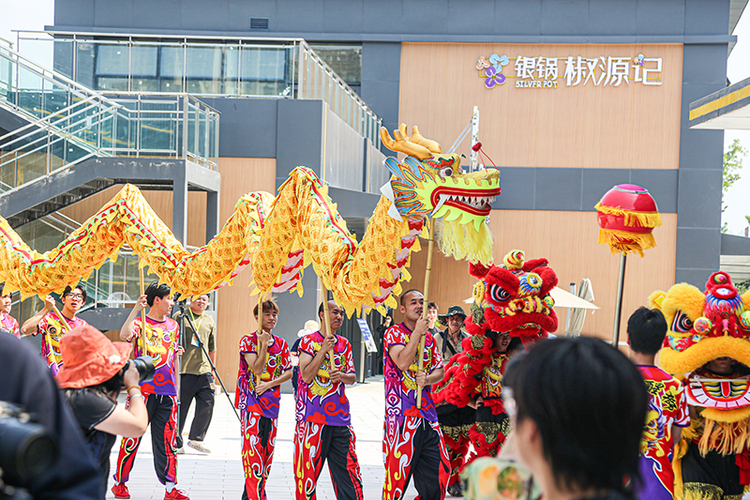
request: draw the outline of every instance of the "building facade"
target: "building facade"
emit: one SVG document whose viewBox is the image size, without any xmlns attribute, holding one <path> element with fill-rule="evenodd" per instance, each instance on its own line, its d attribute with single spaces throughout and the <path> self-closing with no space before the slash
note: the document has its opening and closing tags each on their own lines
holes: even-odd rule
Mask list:
<svg viewBox="0 0 750 500">
<path fill-rule="evenodd" d="M 531 0 L 275 0 L 253 1 L 219 0 L 55 0 L 55 25 L 47 28 L 63 48 L 75 36 L 77 49 L 56 48 L 55 65 L 90 87 L 126 91 L 190 91 L 221 113 L 219 168 L 222 178 L 220 220 L 225 220 L 239 195 L 252 190 L 275 190 L 295 165 L 307 165 L 327 178 L 342 215 L 363 226 L 386 176 L 378 171 L 377 139 L 370 130 L 353 130 L 332 93 L 317 100 L 291 100 L 284 94 L 300 90 L 289 83 L 289 73 L 303 58 L 289 63 L 280 53 L 286 41 L 302 39 L 317 50 L 388 128 L 418 124 L 424 134 L 447 148 L 460 136 L 477 106 L 484 164 L 494 164 L 501 170 L 502 190 L 490 218 L 497 261 L 510 249 L 523 249 L 529 257 L 547 257 L 564 287 L 590 277 L 601 310 L 587 320 L 583 334 L 611 337 L 619 258 L 597 242 L 596 202 L 615 184 L 636 184 L 647 188 L 657 201 L 664 223 L 654 231 L 658 247 L 628 261 L 623 316 L 644 303 L 650 292 L 683 281 L 702 287 L 710 273 L 719 268 L 723 132 L 688 129 L 688 103 L 724 87 L 732 31 L 746 0 Z M 253 327 L 245 275 L 229 290 L 219 291 L 219 330 L 224 336 L 219 358 L 224 374 L 233 373 L 240 330 Z M 464 263 L 436 256 L 430 294 L 444 310 L 470 296 L 472 284 Z M 311 293 L 303 298 L 282 297 L 281 334 L 291 340 L 304 321 L 315 316 L 315 296 Z M 414 255 L 411 287 L 420 288 L 426 259 L 424 252 Z M 204 232 L 199 217 L 189 224 L 187 244 L 201 244 Z M 456 151 L 471 157 L 469 139 L 458 144 Z M 317 287 L 312 273 L 306 274 L 305 285 L 311 291 Z M 313 88 L 323 77 L 305 80 Z"/>
</svg>

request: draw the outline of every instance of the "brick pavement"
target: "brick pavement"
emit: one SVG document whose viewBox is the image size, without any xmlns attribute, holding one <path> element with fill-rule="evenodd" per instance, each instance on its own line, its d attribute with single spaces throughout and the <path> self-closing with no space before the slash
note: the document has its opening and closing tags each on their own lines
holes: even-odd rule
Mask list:
<svg viewBox="0 0 750 500">
<path fill-rule="evenodd" d="M 240 500 L 244 482 L 241 461 L 241 444 L 239 423 L 225 395 L 217 394 L 214 415 L 204 444 L 213 452 L 209 454 L 202 454 L 186 446 L 184 455 L 178 455 L 178 487 L 188 493 L 192 500 Z M 382 459 L 382 442 L 384 399 L 382 377 L 369 379 L 367 384 L 357 384 L 346 389 L 351 402 L 352 420 L 357 439 L 356 447 L 362 474 L 365 499 L 380 499 L 384 477 L 384 471 Z M 294 424 L 294 403 L 292 395 L 283 393 L 274 461 L 267 489 L 268 500 L 286 500 L 294 498 L 293 471 L 292 465 Z M 150 431 L 147 431 L 138 452 L 128 485 L 133 500 L 162 500 L 164 495 L 164 487 L 158 482 L 153 467 Z M 336 500 L 326 465 L 317 488 L 318 500 Z M 119 438 L 111 455 L 112 472 L 115 467 L 120 442 Z M 411 499 L 416 496 L 416 492 L 411 485 L 405 498 Z M 192 407 L 188 419 L 188 426 L 192 420 Z M 115 498 L 109 490 L 107 499 Z"/>
</svg>

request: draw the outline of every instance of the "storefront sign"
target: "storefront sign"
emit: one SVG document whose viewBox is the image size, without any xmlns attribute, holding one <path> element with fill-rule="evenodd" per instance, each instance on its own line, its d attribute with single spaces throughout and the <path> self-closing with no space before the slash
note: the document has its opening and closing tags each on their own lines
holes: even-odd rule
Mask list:
<svg viewBox="0 0 750 500">
<path fill-rule="evenodd" d="M 512 59 L 505 55 L 492 54 L 487 57 L 480 57 L 475 67 L 479 72 L 479 76 L 484 79 L 485 87 L 489 89 L 505 84 L 508 78 L 515 79 L 514 87 L 519 88 L 544 89 L 556 89 L 560 86 L 570 87 L 591 85 L 604 87 L 609 86 L 618 87 L 624 83 L 628 85 L 632 82 L 650 86 L 661 86 L 662 58 L 648 58 L 640 54 L 632 59 L 628 57 L 611 57 L 585 58 L 580 56 L 563 58 L 547 57 L 542 56 L 536 57 L 518 56 Z M 560 61 L 564 62 L 564 69 L 560 77 Z M 516 74 L 509 74 L 514 70 Z"/>
</svg>

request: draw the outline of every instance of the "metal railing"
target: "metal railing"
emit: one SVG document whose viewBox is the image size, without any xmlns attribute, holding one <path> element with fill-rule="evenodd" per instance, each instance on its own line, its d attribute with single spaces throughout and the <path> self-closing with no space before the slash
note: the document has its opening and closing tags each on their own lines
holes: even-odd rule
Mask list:
<svg viewBox="0 0 750 500">
<path fill-rule="evenodd" d="M 0 106 L 26 118 L 30 123 L 0 137 L 0 193 L 16 190 L 93 157 L 124 156 L 134 157 L 151 156 L 186 159 L 215 170 L 218 164 L 219 112 L 186 93 L 96 92 L 54 71 L 49 70 L 9 48 L 0 46 Z"/>
<path fill-rule="evenodd" d="M 98 91 L 131 92 L 184 92 L 198 96 L 215 96 L 320 99 L 328 103 L 333 112 L 376 147 L 380 148 L 379 129 L 383 122 L 344 80 L 302 39 L 285 39 L 238 37 L 218 40 L 212 37 L 125 34 L 18 31 L 18 51 L 32 53 L 49 61 L 60 72 L 78 82 Z"/>
</svg>

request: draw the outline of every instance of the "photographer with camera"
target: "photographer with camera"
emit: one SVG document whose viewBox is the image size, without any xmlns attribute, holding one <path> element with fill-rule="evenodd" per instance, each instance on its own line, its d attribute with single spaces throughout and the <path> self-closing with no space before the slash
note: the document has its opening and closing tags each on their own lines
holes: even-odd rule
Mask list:
<svg viewBox="0 0 750 500">
<path fill-rule="evenodd" d="M 93 457 L 99 469 L 101 498 L 105 497 L 110 467 L 109 456 L 118 434 L 127 437 L 141 437 L 148 427 L 148 416 L 140 386 L 141 376 L 136 363 L 128 361 L 132 346 L 123 342 L 113 343 L 96 328 L 86 325 L 72 330 L 63 337 L 60 344 L 64 364 L 56 378 L 59 387 L 64 390 L 68 402 L 84 434 Z M 116 397 L 123 385 L 127 388 L 130 403 L 128 410 L 117 404 Z"/>
<path fill-rule="evenodd" d="M 46 365 L 32 347 L 12 335 L 0 334 L 0 410 L 0 483 L 0 497 L 13 494 L 9 488 L 15 488 L 15 494 L 21 497 L 19 490 L 24 488 L 34 499 L 83 500 L 102 499 L 99 477 L 94 461 L 86 450 L 86 445 L 78 424 Z M 14 405 L 23 415 L 23 419 L 7 409 Z M 52 444 L 39 433 L 40 426 L 52 440 Z"/>
</svg>

